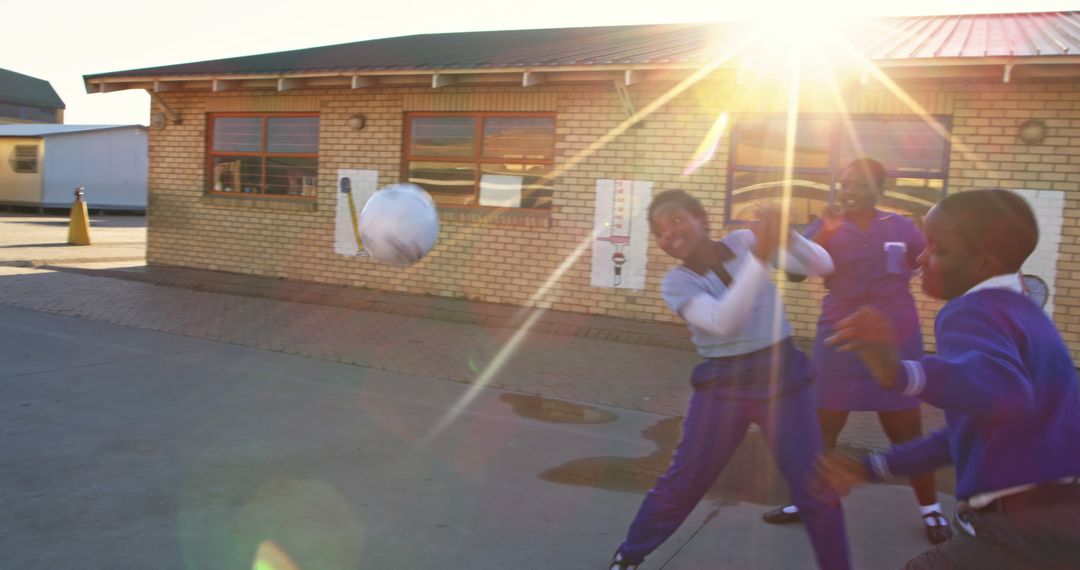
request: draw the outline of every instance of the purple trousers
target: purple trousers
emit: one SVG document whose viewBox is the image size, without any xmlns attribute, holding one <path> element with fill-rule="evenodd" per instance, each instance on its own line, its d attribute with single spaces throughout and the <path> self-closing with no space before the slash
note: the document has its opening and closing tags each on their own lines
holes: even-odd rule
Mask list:
<svg viewBox="0 0 1080 570">
<path fill-rule="evenodd" d="M 693 392 L 683 424 L 682 435 L 668 470 L 647 494 L 620 550 L 626 560 L 637 564 L 670 537 L 695 507 L 726 465 L 752 423 L 758 424 L 788 485 L 793 502 L 799 508 L 820 568 L 830 570 L 850 569 L 849 552 L 843 515 L 838 497 L 819 498 L 808 493 L 808 484 L 816 459 L 822 450 L 822 441 L 816 417 L 816 399 L 813 389 L 804 388 L 769 399 L 734 399 L 723 396 L 723 390 L 713 386 L 705 386 Z"/>
</svg>

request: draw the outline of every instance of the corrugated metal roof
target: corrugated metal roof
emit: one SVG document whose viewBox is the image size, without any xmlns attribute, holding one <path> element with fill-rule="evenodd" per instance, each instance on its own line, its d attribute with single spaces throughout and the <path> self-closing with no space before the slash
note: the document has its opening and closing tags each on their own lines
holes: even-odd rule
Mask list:
<svg viewBox="0 0 1080 570">
<path fill-rule="evenodd" d="M 192 63 L 86 75 L 86 80 L 120 77 L 202 76 L 220 74 L 280 74 L 301 72 L 529 68 L 569 66 L 628 65 L 674 66 L 707 62 L 746 39 L 752 27 L 743 22 L 705 24 L 675 24 L 430 34 L 370 40 L 345 44 Z M 1036 13 L 913 17 L 863 20 L 845 28 L 842 34 L 847 41 L 870 60 L 880 61 L 1002 57 L 1067 56 L 1080 55 L 1080 12 Z"/>
<path fill-rule="evenodd" d="M 0 126 L 0 137 L 44 137 L 60 135 L 126 128 L 133 128 L 146 129 L 141 125 L 73 125 L 51 124 L 6 124 Z"/>
<path fill-rule="evenodd" d="M 48 81 L 43 80 L 4 69 L 0 69 L 0 102 L 56 109 L 64 109 L 66 106 Z"/>
<path fill-rule="evenodd" d="M 431 34 L 389 38 L 298 50 L 134 70 L 88 75 L 87 79 L 115 76 L 150 75 L 154 76 L 219 74 L 223 73 L 264 74 L 305 71 L 356 70 L 390 70 L 531 67 L 649 62 L 661 57 L 666 60 L 693 57 L 699 50 L 707 27 L 699 25 L 655 25 Z"/>
<path fill-rule="evenodd" d="M 1048 13 L 995 14 L 900 18 L 880 22 L 852 33 L 853 43 L 861 49 L 864 55 L 873 60 L 894 60 L 949 57 L 964 58 L 997 57 L 1026 57 L 1080 55 L 1080 12 L 1054 12 Z"/>
</svg>

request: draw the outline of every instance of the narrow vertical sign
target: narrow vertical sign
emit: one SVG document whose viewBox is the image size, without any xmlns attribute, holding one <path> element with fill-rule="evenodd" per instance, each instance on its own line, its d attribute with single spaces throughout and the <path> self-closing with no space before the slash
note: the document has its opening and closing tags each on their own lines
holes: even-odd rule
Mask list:
<svg viewBox="0 0 1080 570">
<path fill-rule="evenodd" d="M 341 255 L 355 256 L 364 254 L 360 244 L 356 222 L 366 202 L 377 189 L 378 179 L 378 172 L 373 170 L 338 169 L 337 199 L 334 232 L 334 253 Z"/>
<path fill-rule="evenodd" d="M 641 289 L 645 288 L 645 277 L 648 241 L 647 206 L 651 197 L 652 182 L 645 181 L 597 179 L 594 231 L 592 250 L 591 286 L 598 287 Z"/>
</svg>

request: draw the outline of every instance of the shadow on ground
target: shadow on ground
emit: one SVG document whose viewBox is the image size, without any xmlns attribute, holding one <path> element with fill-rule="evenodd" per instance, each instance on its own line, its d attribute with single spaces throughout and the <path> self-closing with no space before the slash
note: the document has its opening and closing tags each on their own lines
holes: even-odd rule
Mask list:
<svg viewBox="0 0 1080 570">
<path fill-rule="evenodd" d="M 646 457 L 591 457 L 574 460 L 540 473 L 538 478 L 559 484 L 591 487 L 614 491 L 643 494 L 652 488 L 658 478 L 666 471 L 680 435 L 682 418 L 675 417 L 661 420 L 642 431 L 642 437 L 656 444 L 657 450 Z M 722 473 L 706 493 L 706 498 L 724 502 L 746 502 L 764 505 L 777 505 L 788 501 L 787 484 L 781 475 L 760 432 L 751 430 L 746 436 Z M 937 471 L 936 483 L 939 491 L 950 493 L 955 489 L 955 476 L 952 468 Z M 897 479 L 887 484 L 907 486 L 906 480 Z M 851 448 L 841 446 L 840 450 L 849 453 L 859 453 Z"/>
</svg>

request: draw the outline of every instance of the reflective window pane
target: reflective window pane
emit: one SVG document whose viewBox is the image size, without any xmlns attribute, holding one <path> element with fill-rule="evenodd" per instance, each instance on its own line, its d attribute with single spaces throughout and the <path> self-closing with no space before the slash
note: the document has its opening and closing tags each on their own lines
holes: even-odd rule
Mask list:
<svg viewBox="0 0 1080 570">
<path fill-rule="evenodd" d="M 754 210 L 761 205 L 782 203 L 785 192 L 785 182 L 783 176 L 777 173 L 737 172 L 734 177 L 730 217 L 734 221 L 751 221 L 755 219 Z M 790 219 L 792 224 L 799 226 L 811 223 L 829 202 L 831 177 L 826 175 L 799 174 L 790 183 Z"/>
<path fill-rule="evenodd" d="M 852 118 L 851 132 L 846 128 L 842 129 L 840 157 L 840 168 L 859 157 L 867 157 L 880 161 L 889 173 L 944 175 L 948 139 L 941 136 L 930 123 L 918 118 L 903 117 L 882 119 Z"/>
<path fill-rule="evenodd" d="M 553 117 L 489 117 L 484 119 L 483 132 L 483 157 L 493 159 L 530 160 L 553 160 L 555 136 L 555 126 Z"/>
<path fill-rule="evenodd" d="M 4 117 L 35 122 L 52 123 L 56 122 L 56 109 L 4 103 L 0 102 L 0 117 Z"/>
<path fill-rule="evenodd" d="M 319 118 L 315 116 L 284 116 L 280 114 L 264 114 L 256 116 L 211 116 L 210 168 L 208 188 L 209 192 L 263 194 L 315 198 L 317 186 L 319 141 Z M 310 155 L 301 158 L 289 155 Z"/>
<path fill-rule="evenodd" d="M 410 156 L 433 157 L 463 157 L 470 158 L 475 156 L 477 117 L 460 116 L 426 117 L 412 117 L 410 124 L 409 152 Z"/>
<path fill-rule="evenodd" d="M 801 225 L 813 220 L 829 198 L 830 176 L 817 172 L 809 174 L 810 169 L 832 170 L 834 166 L 841 168 L 856 158 L 867 157 L 882 161 L 887 172 L 884 195 L 879 199 L 878 208 L 915 218 L 921 216 L 941 198 L 945 185 L 948 137 L 937 132 L 941 127 L 914 116 L 866 117 L 859 116 L 845 117 L 799 118 L 794 157 L 794 170 L 790 205 L 793 224 Z M 732 211 L 728 213 L 731 220 L 747 220 L 752 218 L 752 208 L 763 201 L 781 199 L 784 183 L 781 175 L 775 171 L 783 167 L 786 119 L 771 118 L 742 120 L 734 129 L 735 159 L 733 164 Z"/>
<path fill-rule="evenodd" d="M 315 117 L 269 117 L 267 127 L 267 153 L 295 154 L 317 154 L 319 142 L 319 119 Z"/>
<path fill-rule="evenodd" d="M 258 193 L 263 192 L 262 183 L 262 157 L 214 157 L 212 162 L 213 190 L 217 192 Z"/>
<path fill-rule="evenodd" d="M 407 122 L 409 140 L 406 146 L 407 179 L 426 188 L 439 203 L 500 208 L 550 208 L 552 201 L 551 175 L 554 167 L 555 121 L 553 116 L 532 116 L 503 114 L 469 113 L 438 116 L 424 115 L 408 115 Z"/>
<path fill-rule="evenodd" d="M 552 203 L 553 189 L 551 177 L 553 170 L 552 165 L 528 164 L 482 164 L 479 204 L 486 206 L 532 208 L 550 208 Z"/>
<path fill-rule="evenodd" d="M 885 194 L 879 200 L 877 205 L 878 209 L 894 212 L 912 218 L 919 218 L 925 215 L 931 207 L 941 199 L 944 183 L 943 179 L 889 178 L 886 182 Z"/>
<path fill-rule="evenodd" d="M 213 120 L 213 150 L 220 152 L 260 152 L 262 148 L 262 117 L 218 117 Z"/>
<path fill-rule="evenodd" d="M 294 158 L 268 157 L 266 168 L 266 194 L 301 196 L 315 196 L 318 165 L 315 158 Z"/>
<path fill-rule="evenodd" d="M 782 118 L 741 120 L 735 127 L 735 164 L 740 167 L 749 166 L 782 168 L 785 164 L 787 128 L 787 120 Z M 808 119 L 800 118 L 797 125 L 794 149 L 794 164 L 796 168 L 830 168 L 830 156 L 832 125 L 828 119 Z"/>
<path fill-rule="evenodd" d="M 476 166 L 471 163 L 455 163 L 411 161 L 408 168 L 408 182 L 419 185 L 429 192 L 437 203 L 464 205 L 475 204 L 477 199 L 476 192 Z"/>
</svg>

